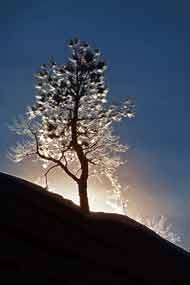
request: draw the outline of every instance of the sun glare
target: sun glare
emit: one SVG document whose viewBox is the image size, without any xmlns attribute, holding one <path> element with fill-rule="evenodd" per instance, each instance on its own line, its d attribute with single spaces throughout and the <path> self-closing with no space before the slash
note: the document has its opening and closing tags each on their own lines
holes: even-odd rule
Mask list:
<svg viewBox="0 0 190 285">
<path fill-rule="evenodd" d="M 79 205 L 79 197 L 77 187 L 77 185 L 65 177 L 63 180 L 61 177 L 51 178 L 48 184 L 48 191 L 59 194 L 60 195 L 64 197 L 62 198 L 68 199 L 75 203 L 75 204 Z M 107 205 L 105 195 L 105 190 L 103 186 L 101 187 L 98 185 L 94 185 L 94 183 L 88 183 L 90 184 L 88 188 L 88 195 L 91 212 L 92 211 L 99 212 L 97 211 L 109 212 L 111 211 L 110 207 Z M 44 181 L 43 177 L 42 177 L 33 182 L 36 182 L 34 183 L 41 185 L 39 186 L 44 186 Z"/>
<path fill-rule="evenodd" d="M 60 182 L 58 184 L 50 189 L 51 192 L 57 193 L 63 196 L 64 198 L 72 200 L 75 204 L 79 205 L 79 197 L 78 193 L 77 188 L 75 185 L 71 185 L 71 184 L 64 187 L 64 190 Z M 97 191 L 94 187 L 89 187 L 88 192 L 88 193 L 90 208 L 93 211 L 108 211 L 108 207 L 106 207 L 106 203 L 104 202 L 102 197 L 97 193 L 101 191 Z"/>
</svg>

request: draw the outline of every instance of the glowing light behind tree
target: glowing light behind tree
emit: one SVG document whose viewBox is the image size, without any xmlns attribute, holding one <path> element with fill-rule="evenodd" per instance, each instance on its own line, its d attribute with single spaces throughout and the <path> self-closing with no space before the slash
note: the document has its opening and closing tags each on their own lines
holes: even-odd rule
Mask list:
<svg viewBox="0 0 190 285">
<path fill-rule="evenodd" d="M 114 189 L 115 198 L 119 197 L 121 189 L 116 173 L 117 168 L 123 163 L 120 154 L 127 151 L 128 147 L 119 142 L 119 137 L 114 134 L 113 129 L 113 123 L 121 121 L 124 116 L 130 118 L 134 116 L 134 105 L 129 97 L 121 107 L 114 105 L 109 105 L 107 102 L 108 89 L 106 85 L 104 75 L 106 68 L 106 64 L 101 58 L 99 49 L 93 49 L 85 42 L 75 39 L 68 42 L 71 49 L 71 56 L 66 64 L 57 64 L 52 57 L 47 64 L 43 64 L 40 69 L 35 75 L 36 79 L 36 88 L 37 92 L 34 104 L 28 108 L 24 119 L 16 122 L 12 129 L 19 135 L 23 135 L 28 139 L 21 143 L 17 144 L 12 150 L 11 155 L 16 161 L 20 161 L 27 157 L 32 157 L 33 160 L 42 161 L 44 168 L 47 168 L 47 174 L 54 168 L 59 167 L 78 184 L 81 208 L 88 213 L 87 184 L 87 180 L 90 175 L 97 177 L 106 176 L 111 182 Z"/>
</svg>

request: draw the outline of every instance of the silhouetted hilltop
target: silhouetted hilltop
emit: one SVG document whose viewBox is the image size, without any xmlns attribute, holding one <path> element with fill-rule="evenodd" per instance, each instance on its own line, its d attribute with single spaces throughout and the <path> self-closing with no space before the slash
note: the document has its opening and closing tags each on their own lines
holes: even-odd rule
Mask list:
<svg viewBox="0 0 190 285">
<path fill-rule="evenodd" d="M 0 173 L 0 284 L 10 284 L 19 282 L 25 284 L 80 284 L 102 284 L 106 285 L 114 284 L 141 285 L 158 284 L 175 285 L 190 284 L 190 254 L 178 247 L 161 238 L 150 230 L 129 218 L 120 215 L 101 213 L 93 213 L 89 216 L 83 215 L 78 207 L 71 202 L 62 198 L 58 195 L 46 192 L 40 187 L 18 178 Z"/>
</svg>

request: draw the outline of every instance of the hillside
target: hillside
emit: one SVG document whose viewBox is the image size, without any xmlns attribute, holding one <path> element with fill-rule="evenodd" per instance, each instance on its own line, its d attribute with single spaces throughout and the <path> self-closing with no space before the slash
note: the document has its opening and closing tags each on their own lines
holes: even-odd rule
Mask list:
<svg viewBox="0 0 190 285">
<path fill-rule="evenodd" d="M 156 284 L 179 285 L 190 284 L 190 254 L 160 237 L 150 230 L 127 217 L 115 214 L 93 213 L 89 216 L 82 215 L 78 207 L 71 202 L 62 198 L 58 195 L 46 192 L 40 187 L 15 177 L 0 172 L 0 280 L 1 284 L 10 284 L 17 281 L 27 284 L 58 284 L 97 284 L 125 284 L 129 285 Z"/>
</svg>

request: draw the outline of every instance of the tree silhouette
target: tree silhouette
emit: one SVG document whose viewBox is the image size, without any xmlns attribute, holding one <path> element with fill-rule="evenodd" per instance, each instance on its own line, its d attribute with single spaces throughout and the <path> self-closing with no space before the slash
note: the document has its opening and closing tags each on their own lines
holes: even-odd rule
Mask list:
<svg viewBox="0 0 190 285">
<path fill-rule="evenodd" d="M 133 117 L 134 113 L 134 106 L 129 97 L 121 107 L 114 105 L 108 105 L 107 100 L 107 96 L 108 90 L 106 86 L 104 75 L 106 68 L 105 62 L 101 58 L 99 49 L 93 49 L 85 42 L 75 39 L 69 41 L 71 54 L 66 64 L 57 64 L 52 57 L 47 64 L 43 64 L 35 75 L 36 79 L 36 88 L 37 92 L 34 104 L 27 109 L 24 119 L 16 121 L 12 129 L 19 135 L 24 135 L 27 139 L 22 143 L 18 143 L 15 148 L 11 148 L 11 156 L 15 161 L 20 161 L 27 157 L 43 161 L 44 165 L 47 169 L 46 175 L 54 168 L 59 167 L 78 184 L 78 188 L 82 212 L 89 213 L 89 206 L 87 192 L 87 183 L 89 175 L 93 175 L 97 176 L 106 175 L 113 183 L 116 183 L 114 176 L 117 168 L 122 162 L 118 154 L 127 150 L 127 146 L 120 144 L 119 137 L 113 134 L 112 122 L 118 122 L 124 117 Z"/>
</svg>

